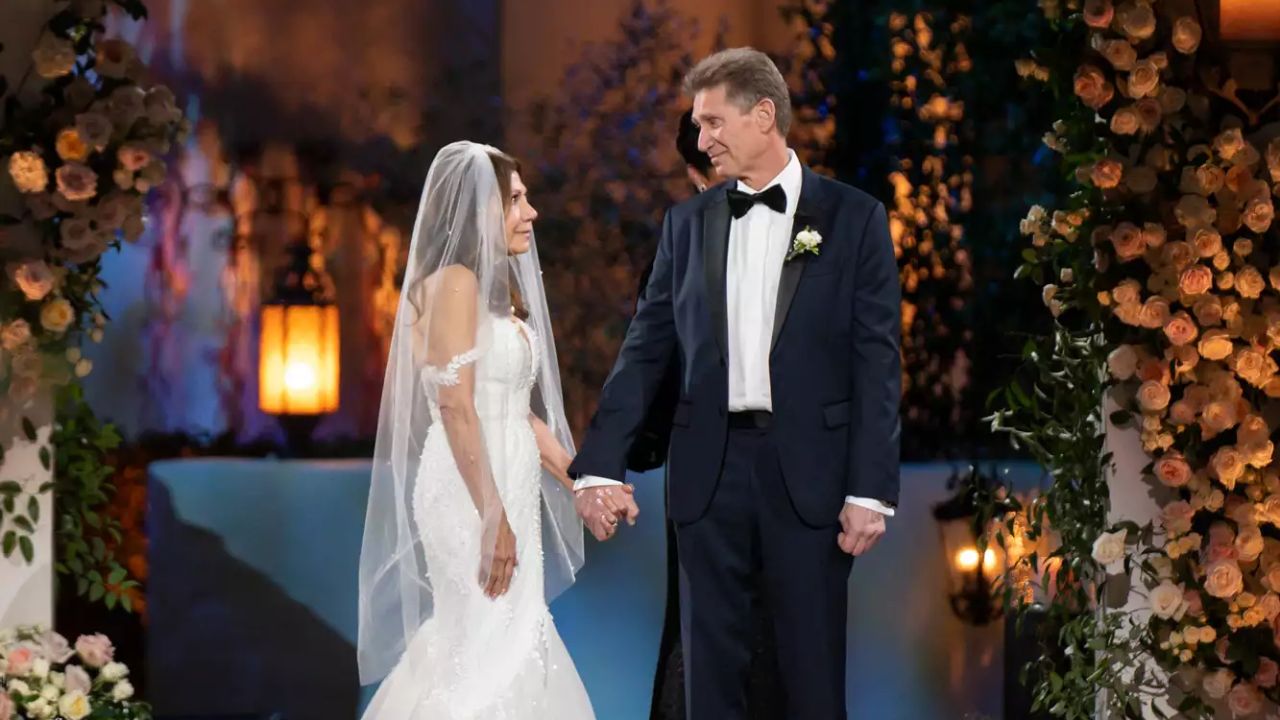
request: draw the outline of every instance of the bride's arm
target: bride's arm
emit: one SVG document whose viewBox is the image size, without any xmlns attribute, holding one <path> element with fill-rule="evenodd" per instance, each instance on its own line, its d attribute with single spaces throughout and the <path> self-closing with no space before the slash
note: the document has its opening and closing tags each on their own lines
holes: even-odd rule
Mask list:
<svg viewBox="0 0 1280 720">
<path fill-rule="evenodd" d="M 574 484 L 567 471 L 573 458 L 557 439 L 552 431 L 542 420 L 531 412 L 529 418 L 537 443 L 542 467 L 550 473 L 572 493 Z"/>
</svg>

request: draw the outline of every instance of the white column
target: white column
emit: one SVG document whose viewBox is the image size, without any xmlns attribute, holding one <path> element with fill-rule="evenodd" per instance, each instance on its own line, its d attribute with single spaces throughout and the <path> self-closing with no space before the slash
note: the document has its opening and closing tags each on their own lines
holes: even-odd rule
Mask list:
<svg viewBox="0 0 1280 720">
<path fill-rule="evenodd" d="M 1108 393 L 1104 400 L 1104 415 L 1106 419 L 1106 434 L 1104 450 L 1113 453 L 1112 463 L 1106 475 L 1110 495 L 1109 524 L 1121 521 L 1134 521 L 1141 526 L 1159 517 L 1161 506 L 1157 499 L 1166 489 L 1144 478 L 1142 470 L 1151 460 L 1150 456 L 1143 450 L 1138 426 L 1116 427 L 1110 420 L 1111 414 L 1122 407 L 1113 393 Z M 1141 581 L 1141 571 L 1135 567 L 1131 577 L 1132 587 L 1113 577 L 1108 583 L 1112 591 L 1107 593 L 1106 606 L 1133 612 L 1132 621 L 1144 622 L 1151 616 Z M 1152 659 L 1146 663 L 1147 676 L 1157 678 L 1160 682 L 1167 676 Z M 1171 717 L 1177 713 L 1162 699 L 1157 699 L 1155 704 Z M 1150 707 L 1144 707 L 1143 718 L 1157 718 Z M 1103 708 L 1104 692 L 1099 696 L 1099 709 Z M 1098 717 L 1104 717 L 1100 711 Z"/>
<path fill-rule="evenodd" d="M 54 565 L 52 492 L 39 493 L 39 488 L 52 479 L 51 469 L 45 469 L 40 458 L 40 448 L 47 448 L 53 453 L 50 443 L 52 407 L 49 393 L 44 392 L 33 405 L 24 411 L 6 399 L 0 399 L 0 442 L 4 449 L 4 458 L 0 466 L 0 486 L 15 481 L 21 488 L 14 505 L 26 515 L 31 498 L 36 497 L 39 512 L 34 534 L 30 535 L 33 547 L 33 562 L 27 563 L 20 550 L 15 550 L 9 558 L 0 557 L 0 628 L 34 624 L 53 626 L 53 581 Z M 4 512 L 4 519 L 0 526 L 0 540 L 10 530 L 14 530 L 12 513 Z M 34 441 L 28 439 L 22 425 L 22 417 L 29 418 L 35 427 L 36 436 Z"/>
</svg>

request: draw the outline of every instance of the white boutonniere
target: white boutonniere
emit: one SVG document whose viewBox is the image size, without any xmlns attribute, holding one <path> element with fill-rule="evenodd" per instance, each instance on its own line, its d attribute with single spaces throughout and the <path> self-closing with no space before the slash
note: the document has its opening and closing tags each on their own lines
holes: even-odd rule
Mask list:
<svg viewBox="0 0 1280 720">
<path fill-rule="evenodd" d="M 797 233 L 794 239 L 790 250 L 785 259 L 788 262 L 802 254 L 809 254 L 818 255 L 820 251 L 820 247 L 823 240 L 822 235 L 810 226 L 806 225 L 803 230 Z"/>
</svg>

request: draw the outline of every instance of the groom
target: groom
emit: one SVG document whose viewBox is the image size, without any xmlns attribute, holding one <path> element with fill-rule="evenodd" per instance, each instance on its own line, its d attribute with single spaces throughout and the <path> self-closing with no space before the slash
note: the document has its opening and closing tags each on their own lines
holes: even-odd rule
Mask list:
<svg viewBox="0 0 1280 720">
<path fill-rule="evenodd" d="M 610 537 L 618 516 L 634 522 L 638 509 L 622 485 L 627 456 L 672 356 L 680 359 L 680 398 L 674 412 L 669 461 L 669 515 L 676 525 L 689 719 L 726 720 L 744 717 L 753 577 L 760 575 L 774 625 L 788 717 L 821 720 L 846 718 L 844 691 L 847 583 L 853 557 L 868 551 L 882 534 L 898 495 L 900 361 L 898 275 L 884 208 L 870 196 L 807 170 L 785 143 L 792 114 L 785 80 L 767 56 L 748 47 L 722 51 L 700 62 L 685 79 L 704 150 L 721 176 L 735 178 L 671 209 L 665 220 L 651 278 L 573 466 L 578 509 L 596 537 Z"/>
</svg>

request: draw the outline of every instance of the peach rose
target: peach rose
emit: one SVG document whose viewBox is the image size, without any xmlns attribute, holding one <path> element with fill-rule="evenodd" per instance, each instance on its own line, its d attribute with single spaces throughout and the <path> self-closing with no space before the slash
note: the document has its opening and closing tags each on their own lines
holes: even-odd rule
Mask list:
<svg viewBox="0 0 1280 720">
<path fill-rule="evenodd" d="M 1184 269 L 1179 278 L 1179 290 L 1190 297 L 1204 294 L 1212 290 L 1213 278 L 1213 272 L 1206 266 L 1198 263 Z M 1220 318 L 1221 308 L 1219 303 L 1218 313 Z"/>
<path fill-rule="evenodd" d="M 1221 167 L 1211 163 L 1205 163 L 1194 169 L 1191 174 L 1194 179 L 1194 191 L 1202 195 L 1209 196 L 1221 190 L 1225 183 L 1226 173 Z"/>
<path fill-rule="evenodd" d="M 1119 161 L 1109 158 L 1103 158 L 1092 167 L 1089 173 L 1090 182 L 1100 189 L 1113 189 L 1119 186 L 1124 176 L 1124 167 Z"/>
<path fill-rule="evenodd" d="M 1217 296 L 1210 295 L 1201 298 L 1196 302 L 1193 308 L 1193 312 L 1201 326 L 1206 327 L 1216 326 L 1222 322 L 1223 310 L 1221 302 Z"/>
<path fill-rule="evenodd" d="M 1161 258 L 1164 263 L 1179 273 L 1189 265 L 1195 262 L 1197 256 L 1191 245 L 1183 241 L 1168 242 L 1161 250 Z"/>
<path fill-rule="evenodd" d="M 1151 37 L 1155 33 L 1156 27 L 1156 17 L 1150 5 L 1143 2 L 1130 2 L 1121 7 L 1117 14 L 1117 19 L 1120 29 L 1131 38 L 1137 40 L 1144 40 Z"/>
<path fill-rule="evenodd" d="M 1216 137 L 1214 141 L 1214 149 L 1217 154 L 1225 160 L 1230 161 L 1244 148 L 1245 142 L 1242 132 L 1238 127 L 1225 130 Z"/>
<path fill-rule="evenodd" d="M 1170 318 L 1163 328 L 1164 333 L 1171 343 L 1176 346 L 1183 346 L 1194 341 L 1199 330 L 1192 318 L 1184 311 L 1179 311 Z"/>
<path fill-rule="evenodd" d="M 1118 225 L 1111 234 L 1110 239 L 1119 260 L 1125 262 L 1141 257 L 1146 250 L 1142 231 L 1132 223 L 1125 222 Z"/>
<path fill-rule="evenodd" d="M 1205 570 L 1204 588 L 1211 595 L 1218 598 L 1227 599 L 1231 598 L 1243 591 L 1243 577 L 1236 561 L 1228 559 L 1213 561 Z"/>
<path fill-rule="evenodd" d="M 1137 374 L 1138 378 L 1143 382 L 1152 381 L 1162 383 L 1167 385 L 1171 380 L 1171 376 L 1168 363 L 1162 359 L 1158 358 L 1147 358 L 1139 363 Z"/>
<path fill-rule="evenodd" d="M 1136 280 L 1126 279 L 1117 285 L 1112 294 L 1115 301 L 1121 305 L 1137 305 L 1141 300 L 1141 287 Z"/>
<path fill-rule="evenodd" d="M 1207 695 L 1214 699 L 1221 699 L 1225 697 L 1230 690 L 1234 681 L 1234 676 L 1228 669 L 1220 669 L 1213 672 L 1208 673 L 1203 677 L 1202 685 Z"/>
<path fill-rule="evenodd" d="M 1238 418 L 1236 401 L 1214 401 L 1205 406 L 1201 414 L 1201 424 L 1209 433 L 1214 435 L 1225 431 L 1235 426 Z"/>
<path fill-rule="evenodd" d="M 1162 328 L 1168 321 L 1170 317 L 1170 306 L 1167 300 L 1159 296 L 1152 296 L 1144 303 L 1140 315 L 1140 321 L 1143 327 L 1154 329 Z"/>
<path fill-rule="evenodd" d="M 1249 413 L 1241 422 L 1237 434 L 1237 438 L 1241 443 L 1250 444 L 1257 444 L 1267 441 L 1270 436 L 1270 429 L 1265 419 L 1259 415 Z"/>
<path fill-rule="evenodd" d="M 1187 194 L 1182 197 L 1175 207 L 1175 216 L 1179 223 L 1185 227 L 1199 227 L 1213 224 L 1217 218 L 1217 212 L 1209 203 L 1206 197 L 1194 194 Z"/>
<path fill-rule="evenodd" d="M 70 303 L 62 298 L 55 298 L 43 306 L 40 317 L 42 326 L 47 330 L 54 333 L 64 333 L 75 319 L 75 313 Z"/>
<path fill-rule="evenodd" d="M 1253 253 L 1254 247 L 1252 240 L 1242 237 L 1235 240 L 1232 245 L 1232 253 L 1242 259 L 1246 258 Z"/>
<path fill-rule="evenodd" d="M 59 192 L 68 200 L 74 202 L 93 198 L 97 192 L 97 174 L 87 166 L 79 163 L 68 163 L 58 168 L 55 175 Z"/>
<path fill-rule="evenodd" d="M 1195 511 L 1188 502 L 1179 500 L 1168 504 L 1162 508 L 1162 524 L 1165 530 L 1172 535 L 1183 535 L 1190 531 L 1195 513 Z"/>
<path fill-rule="evenodd" d="M 1099 29 L 1106 29 L 1111 23 L 1114 17 L 1114 8 L 1109 0 L 1086 0 L 1083 11 L 1084 18 L 1088 26 Z"/>
<path fill-rule="evenodd" d="M 1223 247 L 1221 235 L 1214 229 L 1210 227 L 1201 227 L 1192 234 L 1192 244 L 1200 258 L 1210 258 L 1216 255 L 1222 251 Z"/>
<path fill-rule="evenodd" d="M 1184 426 L 1194 423 L 1198 412 L 1194 405 L 1184 400 L 1175 401 L 1170 407 L 1169 414 L 1169 421 L 1176 425 Z"/>
<path fill-rule="evenodd" d="M 1173 31 L 1173 45 L 1178 52 L 1189 55 L 1194 53 L 1199 47 L 1202 37 L 1202 29 L 1198 22 L 1190 16 L 1182 16 L 1175 21 Z"/>
<path fill-rule="evenodd" d="M 1136 99 L 1156 96 L 1159 90 L 1160 70 L 1156 63 L 1150 57 L 1137 62 L 1129 75 L 1128 82 L 1128 95 Z"/>
<path fill-rule="evenodd" d="M 1264 548 L 1262 535 L 1260 530 L 1256 525 L 1242 528 L 1235 541 L 1235 547 L 1241 560 L 1247 563 L 1255 561 L 1261 554 Z"/>
<path fill-rule="evenodd" d="M 1164 485 L 1171 487 L 1182 487 L 1188 483 L 1192 474 L 1190 466 L 1183 455 L 1175 450 L 1162 456 L 1155 464 L 1154 470 L 1157 477 Z"/>
<path fill-rule="evenodd" d="M 1259 297 L 1266 286 L 1266 281 L 1259 270 L 1253 266 L 1247 265 L 1236 274 L 1235 286 L 1240 295 L 1246 298 L 1255 299 Z"/>
<path fill-rule="evenodd" d="M 55 287 L 56 279 L 51 268 L 43 261 L 27 261 L 10 268 L 10 275 L 15 283 L 23 293 L 27 300 L 37 302 L 44 299 Z"/>
<path fill-rule="evenodd" d="M 1161 225 L 1149 222 L 1144 224 L 1142 231 L 1143 241 L 1148 247 L 1155 248 L 1161 247 L 1165 244 L 1167 236 L 1165 228 Z"/>
<path fill-rule="evenodd" d="M 1243 474 L 1245 467 L 1242 455 L 1233 447 L 1228 446 L 1218 449 L 1211 458 L 1209 467 L 1211 475 L 1217 479 L 1229 489 L 1233 488 Z"/>
<path fill-rule="evenodd" d="M 1135 135 L 1142 127 L 1142 120 L 1134 106 L 1119 108 L 1112 117 L 1110 124 L 1111 131 L 1118 135 Z"/>
<path fill-rule="evenodd" d="M 55 149 L 60 158 L 66 161 L 77 162 L 83 161 L 89 157 L 91 151 L 90 147 L 86 141 L 75 128 L 65 128 L 58 133 L 55 142 Z"/>
<path fill-rule="evenodd" d="M 0 332 L 0 345 L 9 352 L 14 352 L 29 342 L 32 336 L 31 329 L 27 321 L 22 319 L 16 319 L 5 325 Z"/>
<path fill-rule="evenodd" d="M 1137 397 L 1140 406 L 1144 411 L 1153 412 L 1164 410 L 1170 402 L 1170 389 L 1162 383 L 1154 381 L 1147 381 L 1140 386 Z"/>
<path fill-rule="evenodd" d="M 1235 354 L 1233 364 L 1236 372 L 1240 377 L 1255 386 L 1262 386 L 1274 370 L 1268 366 L 1266 355 L 1252 347 L 1240 348 Z"/>
<path fill-rule="evenodd" d="M 1097 49 L 1117 71 L 1131 71 L 1137 63 L 1137 52 L 1131 44 L 1124 40 L 1105 40 L 1098 43 Z"/>
<path fill-rule="evenodd" d="M 1077 71 L 1074 77 L 1074 90 L 1077 96 L 1089 107 L 1095 110 L 1102 108 L 1114 97 L 1114 88 L 1100 69 L 1092 65 L 1083 65 Z"/>
<path fill-rule="evenodd" d="M 1141 130 L 1148 133 L 1153 131 L 1159 127 L 1162 119 L 1163 112 L 1160 104 L 1157 99 L 1148 97 L 1139 100 L 1134 106 L 1140 122 Z"/>
<path fill-rule="evenodd" d="M 1234 346 L 1229 333 L 1225 330 L 1219 329 L 1212 329 L 1206 331 L 1200 340 L 1198 348 L 1202 357 L 1209 360 L 1223 360 L 1233 354 Z"/>
<path fill-rule="evenodd" d="M 1260 234 L 1265 233 L 1270 226 L 1274 218 L 1274 207 L 1268 198 L 1256 198 L 1249 201 L 1244 211 L 1243 222 L 1252 231 Z"/>
</svg>

